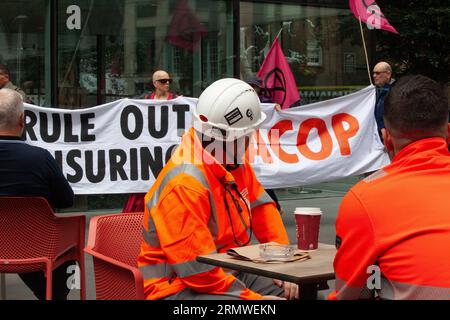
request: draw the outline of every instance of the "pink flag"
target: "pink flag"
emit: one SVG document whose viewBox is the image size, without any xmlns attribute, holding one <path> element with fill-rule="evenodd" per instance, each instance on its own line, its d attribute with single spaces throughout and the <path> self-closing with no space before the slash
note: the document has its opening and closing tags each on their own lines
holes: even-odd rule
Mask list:
<svg viewBox="0 0 450 320">
<path fill-rule="evenodd" d="M 173 45 L 193 51 L 196 50 L 201 39 L 203 37 L 207 34 L 206 28 L 202 25 L 193 11 L 189 6 L 187 0 L 180 0 L 174 12 L 172 20 L 168 26 L 166 40 Z"/>
<path fill-rule="evenodd" d="M 277 37 L 273 43 L 257 75 L 262 80 L 262 84 L 265 91 L 274 103 L 280 104 L 283 109 L 288 108 L 298 101 L 300 100 L 298 91 L 294 77 L 287 61 L 281 48 L 279 41 Z"/>
<path fill-rule="evenodd" d="M 362 22 L 366 23 L 369 29 L 381 29 L 397 34 L 399 34 L 395 28 L 390 24 L 382 12 L 380 8 L 374 0 L 349 0 L 349 5 L 351 10 L 356 18 L 360 19 Z"/>
</svg>

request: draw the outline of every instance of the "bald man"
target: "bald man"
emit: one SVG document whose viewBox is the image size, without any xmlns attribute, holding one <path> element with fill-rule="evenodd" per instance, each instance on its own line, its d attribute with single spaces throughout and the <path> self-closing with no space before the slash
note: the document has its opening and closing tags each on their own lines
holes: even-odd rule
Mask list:
<svg viewBox="0 0 450 320">
<path fill-rule="evenodd" d="M 384 122 L 383 116 L 384 112 L 384 99 L 387 94 L 390 90 L 395 80 L 392 77 L 392 69 L 390 65 L 383 61 L 376 64 L 373 71 L 373 75 L 374 83 L 376 87 L 376 103 L 374 112 L 377 124 L 378 132 L 381 140 L 383 141 L 381 130 L 385 127 Z"/>
<path fill-rule="evenodd" d="M 152 80 L 153 86 L 155 89 L 154 91 L 146 92 L 137 98 L 140 99 L 145 99 L 166 100 L 170 100 L 176 98 L 176 95 L 170 91 L 170 85 L 173 81 L 170 76 L 166 71 L 162 70 L 158 70 L 153 73 Z"/>
<path fill-rule="evenodd" d="M 167 100 L 175 99 L 177 96 L 173 93 L 169 91 L 172 80 L 167 72 L 163 70 L 158 70 L 154 72 L 152 78 L 153 84 L 155 91 L 151 92 L 147 92 L 138 97 L 138 99 Z M 145 193 L 134 193 L 129 196 L 123 208 L 122 212 L 140 212 L 144 211 L 144 199 Z"/>
<path fill-rule="evenodd" d="M 154 87 L 155 87 L 155 94 L 153 98 L 153 99 L 160 100 L 169 100 L 174 98 L 172 93 L 169 91 L 172 80 L 167 72 L 163 70 L 158 70 L 153 74 L 152 78 Z"/>
</svg>

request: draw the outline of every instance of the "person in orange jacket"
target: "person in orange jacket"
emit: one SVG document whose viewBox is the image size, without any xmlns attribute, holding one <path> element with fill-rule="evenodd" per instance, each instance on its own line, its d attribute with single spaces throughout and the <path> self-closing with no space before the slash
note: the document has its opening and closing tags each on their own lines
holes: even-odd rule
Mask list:
<svg viewBox="0 0 450 320">
<path fill-rule="evenodd" d="M 408 76 L 399 80 L 392 88 L 385 100 L 385 110 L 384 115 L 385 127 L 382 131 L 384 143 L 391 156 L 392 163 L 359 183 L 348 192 L 341 204 L 336 223 L 336 241 L 337 253 L 334 263 L 336 278 L 336 291 L 330 295 L 328 299 L 355 299 L 368 298 L 391 299 L 450 299 L 450 200 L 450 154 L 447 148 L 450 129 L 447 110 L 448 98 L 439 85 L 429 78 L 422 76 Z"/>
<path fill-rule="evenodd" d="M 194 126 L 182 138 L 181 144 L 176 150 L 145 197 L 145 202 L 143 239 L 138 264 L 144 278 L 144 292 L 147 299 L 274 299 L 280 296 L 289 299 L 299 298 L 297 285 L 248 274 L 236 273 L 196 261 L 196 256 L 225 251 L 230 248 L 249 244 L 254 234 L 261 243 L 274 241 L 283 244 L 290 243 L 282 221 L 273 201 L 264 190 L 244 156 L 252 134 L 266 118 L 261 110 L 258 96 L 249 85 L 239 79 L 220 79 L 206 88 L 199 98 L 197 106 L 193 113 Z"/>
</svg>

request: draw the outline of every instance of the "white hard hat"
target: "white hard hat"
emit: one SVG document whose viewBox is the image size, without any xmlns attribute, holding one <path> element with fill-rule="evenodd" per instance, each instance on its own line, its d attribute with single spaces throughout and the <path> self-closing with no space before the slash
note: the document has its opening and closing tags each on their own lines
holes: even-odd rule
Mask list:
<svg viewBox="0 0 450 320">
<path fill-rule="evenodd" d="M 193 113 L 194 128 L 198 131 L 209 137 L 220 140 L 231 141 L 250 134 L 260 126 L 267 117 L 261 110 L 259 97 L 252 87 L 240 79 L 226 78 L 214 82 L 203 91 L 198 100 L 197 106 Z"/>
</svg>

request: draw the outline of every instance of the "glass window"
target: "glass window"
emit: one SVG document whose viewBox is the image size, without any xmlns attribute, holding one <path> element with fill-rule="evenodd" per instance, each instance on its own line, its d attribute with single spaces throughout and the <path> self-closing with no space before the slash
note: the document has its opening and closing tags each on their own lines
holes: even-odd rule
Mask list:
<svg viewBox="0 0 450 320">
<path fill-rule="evenodd" d="M 240 29 L 241 75 L 243 79 L 257 73 L 275 38 L 279 34 L 283 51 L 290 66 L 298 87 L 302 104 L 325 100 L 346 94 L 369 85 L 365 59 L 362 43 L 354 40 L 360 39 L 358 21 L 353 18 L 348 19 L 352 14 L 348 8 L 334 8 L 332 4 L 317 6 L 313 6 L 311 0 L 310 5 L 270 3 L 240 2 Z"/>
<path fill-rule="evenodd" d="M 6 66 L 9 70 L 11 82 L 22 89 L 26 93 L 27 101 L 39 105 L 46 105 L 46 95 L 50 98 L 50 85 L 49 81 L 50 77 L 49 72 L 44 69 L 46 57 L 50 56 L 48 51 L 49 45 L 46 49 L 46 39 L 48 41 L 49 32 L 45 25 L 49 22 L 48 6 L 50 1 L 44 0 L 2 0 L 0 3 L 0 63 Z M 51 99 L 47 99 L 47 105 Z"/>
<path fill-rule="evenodd" d="M 59 106 L 66 108 L 83 108 L 126 97 L 135 97 L 153 89 L 151 78 L 154 71 L 161 69 L 167 70 L 175 82 L 170 86 L 173 92 L 187 96 L 198 96 L 208 84 L 224 76 L 233 76 L 233 19 L 230 1 L 184 0 L 117 0 L 77 1 L 76 7 L 71 0 L 60 0 L 58 4 L 59 25 L 58 30 L 58 70 Z"/>
</svg>

